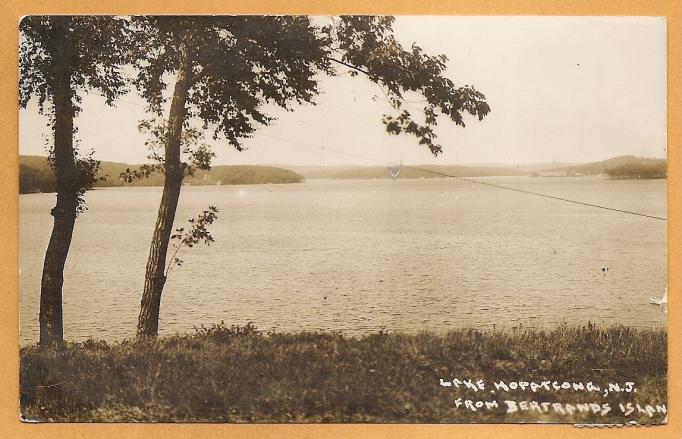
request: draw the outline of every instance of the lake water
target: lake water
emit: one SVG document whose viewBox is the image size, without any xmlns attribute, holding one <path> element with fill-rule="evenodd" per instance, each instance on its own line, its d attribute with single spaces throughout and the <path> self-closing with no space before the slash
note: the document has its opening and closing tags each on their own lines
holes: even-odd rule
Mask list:
<svg viewBox="0 0 682 439">
<path fill-rule="evenodd" d="M 666 325 L 666 316 L 648 300 L 663 293 L 667 277 L 666 222 L 496 189 L 453 179 L 397 180 L 312 180 L 302 184 L 237 186 L 183 187 L 176 223 L 177 228 L 212 203 L 220 209 L 218 220 L 211 226 L 215 244 L 180 251 L 185 265 L 170 272 L 162 300 L 160 330 L 162 334 L 192 331 L 195 325 L 254 323 L 259 329 L 280 331 L 329 330 L 356 334 L 383 329 L 391 331 L 447 330 L 454 328 L 550 327 L 559 323 L 580 324 L 588 322 L 658 327 Z M 87 193 L 88 211 L 78 219 L 65 272 L 64 297 L 65 338 L 76 341 L 90 337 L 117 340 L 134 336 L 148 250 L 162 188 L 108 188 Z M 566 178 L 495 177 L 478 180 L 659 216 L 666 216 L 666 181 L 612 180 L 588 177 Z M 37 342 L 40 281 L 43 258 L 51 230 L 54 194 L 20 195 L 20 340 L 24 344 Z"/>
</svg>

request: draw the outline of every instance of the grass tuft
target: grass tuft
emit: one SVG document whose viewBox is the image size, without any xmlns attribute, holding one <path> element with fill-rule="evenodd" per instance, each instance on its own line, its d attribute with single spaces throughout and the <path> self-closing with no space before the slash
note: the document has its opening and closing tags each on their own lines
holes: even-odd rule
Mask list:
<svg viewBox="0 0 682 439">
<path fill-rule="evenodd" d="M 658 423 L 665 417 L 660 412 L 653 416 L 637 411 L 625 417 L 618 404 L 666 404 L 667 332 L 661 329 L 636 329 L 624 327 L 562 326 L 548 330 L 527 329 L 508 331 L 455 330 L 444 334 L 425 332 L 410 334 L 380 332 L 360 337 L 350 337 L 335 333 L 308 332 L 296 333 L 262 333 L 252 325 L 231 328 L 223 324 L 197 328 L 195 333 L 147 340 L 126 341 L 114 344 L 93 340 L 67 344 L 63 349 L 20 348 L 20 397 L 22 417 L 30 420 L 68 422 L 404 422 L 416 423 L 465 422 L 550 422 L 621 423 L 632 420 L 642 423 Z M 636 382 L 637 393 L 589 394 L 571 391 L 523 391 L 490 393 L 494 381 L 591 381 L 599 386 L 629 381 Z M 508 414 L 504 400 L 571 403 L 608 403 L 613 410 L 605 416 L 585 412 L 571 416 L 524 411 Z M 441 387 L 439 378 L 485 380 L 485 392 Z M 474 411 L 455 406 L 456 398 L 499 401 L 500 409 Z"/>
</svg>

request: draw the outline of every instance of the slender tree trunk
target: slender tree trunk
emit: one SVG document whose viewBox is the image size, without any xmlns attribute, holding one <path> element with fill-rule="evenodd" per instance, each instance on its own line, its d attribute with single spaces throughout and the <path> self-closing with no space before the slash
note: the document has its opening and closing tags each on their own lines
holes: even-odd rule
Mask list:
<svg viewBox="0 0 682 439">
<path fill-rule="evenodd" d="M 178 49 L 180 54 L 180 64 L 176 76 L 176 81 L 169 115 L 164 167 L 165 173 L 164 187 L 146 267 L 145 281 L 137 329 L 138 338 L 158 336 L 158 326 L 161 296 L 166 279 L 165 275 L 166 257 L 182 183 L 183 173 L 181 158 L 181 141 L 183 124 L 186 113 L 186 100 L 190 84 L 192 71 L 188 45 L 184 40 Z"/>
<path fill-rule="evenodd" d="M 54 123 L 54 169 L 56 177 L 57 201 L 51 213 L 54 218 L 53 228 L 45 257 L 41 283 L 41 292 L 39 317 L 40 325 L 40 346 L 59 345 L 63 343 L 63 326 L 62 293 L 64 268 L 71 242 L 78 206 L 78 173 L 75 160 L 73 144 L 73 125 L 74 111 L 69 60 L 71 48 L 68 33 L 69 17 L 63 17 L 63 26 L 57 33 L 54 46 L 56 50 L 54 57 L 55 62 L 54 105 L 55 116 Z"/>
</svg>

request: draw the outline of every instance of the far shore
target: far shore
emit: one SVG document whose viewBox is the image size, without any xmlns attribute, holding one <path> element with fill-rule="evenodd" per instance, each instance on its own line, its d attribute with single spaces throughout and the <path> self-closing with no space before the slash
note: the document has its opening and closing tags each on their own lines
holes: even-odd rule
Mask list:
<svg viewBox="0 0 682 439">
<path fill-rule="evenodd" d="M 184 185 L 187 187 L 224 187 L 247 186 L 288 185 L 304 184 L 313 181 L 373 181 L 378 180 L 387 181 L 392 179 L 389 177 L 381 177 L 365 178 L 359 177 L 357 178 L 309 178 L 295 182 L 278 182 L 256 183 L 231 183 L 219 185 L 213 184 L 194 184 Z M 531 178 L 572 179 L 570 180 L 585 178 L 599 179 L 607 181 L 612 180 L 666 180 L 668 177 L 627 177 L 629 176 L 618 177 L 591 175 L 578 176 L 572 175 L 568 176 L 562 175 L 546 175 L 538 176 L 527 174 L 529 175 L 492 175 L 472 177 L 465 178 L 488 179 L 505 178 L 526 177 Z M 115 188 L 163 188 L 162 185 L 127 186 L 123 185 L 119 186 L 97 186 L 89 190 L 94 191 Z M 452 177 L 436 176 L 428 177 L 415 177 L 401 178 L 395 179 L 400 181 L 411 180 L 438 179 L 448 179 Z M 37 191 L 32 192 L 23 192 L 19 195 L 43 194 L 56 192 L 50 191 L 43 192 Z"/>
</svg>

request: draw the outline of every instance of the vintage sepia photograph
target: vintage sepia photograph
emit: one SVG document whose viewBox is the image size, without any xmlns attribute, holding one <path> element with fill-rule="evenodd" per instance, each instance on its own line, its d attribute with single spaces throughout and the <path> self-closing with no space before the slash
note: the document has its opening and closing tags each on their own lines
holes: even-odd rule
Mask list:
<svg viewBox="0 0 682 439">
<path fill-rule="evenodd" d="M 311 423 L 510 424 L 514 423 L 656 425 L 668 423 L 667 21 L 657 16 L 582 16 L 28 15 L 18 23 L 19 117 L 19 391 L 21 420 L 26 423 Z"/>
</svg>

